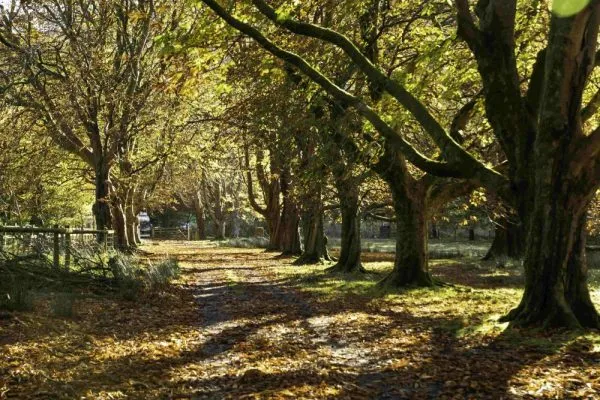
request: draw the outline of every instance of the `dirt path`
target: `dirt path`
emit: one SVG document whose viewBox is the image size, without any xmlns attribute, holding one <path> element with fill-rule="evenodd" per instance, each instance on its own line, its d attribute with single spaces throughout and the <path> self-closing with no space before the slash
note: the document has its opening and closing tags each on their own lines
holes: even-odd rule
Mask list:
<svg viewBox="0 0 600 400">
<path fill-rule="evenodd" d="M 246 394 L 260 392 L 264 396 L 318 398 L 322 396 L 345 398 L 370 398 L 377 393 L 377 398 L 397 398 L 407 391 L 383 384 L 377 370 L 381 369 L 381 354 L 373 354 L 373 348 L 364 344 L 378 333 L 373 330 L 361 332 L 354 322 L 365 319 L 383 329 L 387 324 L 377 314 L 369 315 L 369 309 L 356 312 L 348 311 L 349 304 L 319 303 L 313 296 L 300 292 L 290 280 L 277 278 L 273 268 L 295 268 L 274 255 L 252 250 L 225 250 L 214 249 L 197 259 L 191 272 L 197 289 L 195 297 L 201 314 L 200 332 L 205 375 L 195 382 L 195 396 L 199 398 L 237 398 Z"/>
<path fill-rule="evenodd" d="M 294 267 L 289 261 L 259 250 L 207 248 L 206 244 L 165 242 L 147 248 L 153 259 L 171 255 L 181 261 L 183 274 L 179 282 L 164 292 L 131 302 L 115 298 L 97 297 L 79 300 L 72 319 L 59 319 L 47 315 L 42 304 L 36 312 L 20 314 L 16 319 L 0 322 L 0 398 L 87 399 L 507 399 L 568 398 L 591 399 L 600 393 L 600 349 L 597 335 L 518 336 L 503 333 L 488 321 L 490 312 L 506 311 L 520 296 L 512 279 L 489 276 L 489 271 L 452 263 L 441 265 L 434 272 L 450 281 L 478 282 L 478 286 L 449 289 L 408 291 L 392 297 L 378 297 L 363 288 L 372 286 L 374 280 L 341 281 L 322 274 L 323 267 Z M 366 263 L 369 270 L 379 268 L 384 255 L 376 255 L 373 263 Z"/>
<path fill-rule="evenodd" d="M 195 278 L 197 285 L 196 300 L 202 316 L 201 328 L 206 375 L 193 383 L 196 398 L 320 398 L 351 399 L 528 398 L 526 367 L 532 364 L 539 374 L 546 363 L 561 362 L 572 367 L 581 367 L 585 362 L 580 364 L 568 355 L 553 358 L 551 349 L 525 346 L 513 352 L 510 342 L 492 337 L 482 337 L 477 340 L 456 338 L 457 316 L 470 310 L 453 309 L 441 299 L 429 305 L 425 299 L 421 308 L 350 293 L 329 297 L 302 290 L 301 281 L 287 278 L 278 272 L 296 268 L 289 261 L 258 250 L 215 250 L 199 256 Z M 543 397 L 552 386 L 548 384 L 535 391 L 535 397 Z M 581 398 L 587 398 L 591 385 L 585 386 L 581 380 Z M 598 363 L 597 353 L 586 361 Z M 316 278 L 310 285 L 317 286 L 323 283 Z"/>
</svg>

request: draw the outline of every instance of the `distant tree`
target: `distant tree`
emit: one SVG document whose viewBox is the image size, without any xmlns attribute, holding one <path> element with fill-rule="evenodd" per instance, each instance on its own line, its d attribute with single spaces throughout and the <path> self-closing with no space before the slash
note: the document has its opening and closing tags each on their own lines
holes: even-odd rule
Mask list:
<svg viewBox="0 0 600 400">
<path fill-rule="evenodd" d="M 526 230 L 528 250 L 525 257 L 526 287 L 522 303 L 506 317 L 515 325 L 530 326 L 600 327 L 600 319 L 591 301 L 586 281 L 585 248 L 585 213 L 600 183 L 600 131 L 585 129 L 582 105 L 587 82 L 594 68 L 600 3 L 592 1 L 566 15 L 562 15 L 563 5 L 570 3 L 562 0 L 554 2 L 556 13 L 550 17 L 550 31 L 544 37 L 549 44 L 538 53 L 537 61 L 526 78 L 529 85 L 526 95 L 522 95 L 522 76 L 517 64 L 516 18 L 517 0 L 483 0 L 478 2 L 476 21 L 466 0 L 455 1 L 458 34 L 467 42 L 475 57 L 483 84 L 487 118 L 507 158 L 508 172 L 504 175 L 477 159 L 445 130 L 439 120 L 398 80 L 388 76 L 347 37 L 338 32 L 292 18 L 293 7 L 276 10 L 263 0 L 252 0 L 255 9 L 275 24 L 296 35 L 309 37 L 337 46 L 364 73 L 372 85 L 386 92 L 411 114 L 425 132 L 437 145 L 444 159 L 440 160 L 425 156 L 388 124 L 382 116 L 364 100 L 338 86 L 301 57 L 278 46 L 249 24 L 237 18 L 213 0 L 202 1 L 232 26 L 253 38 L 268 51 L 299 69 L 340 102 L 353 107 L 408 160 L 419 168 L 434 175 L 470 179 L 498 193 L 515 207 Z M 538 29 L 544 22 L 543 16 L 538 24 L 531 24 L 531 29 Z M 536 9 L 532 15 L 545 15 L 544 9 Z"/>
</svg>

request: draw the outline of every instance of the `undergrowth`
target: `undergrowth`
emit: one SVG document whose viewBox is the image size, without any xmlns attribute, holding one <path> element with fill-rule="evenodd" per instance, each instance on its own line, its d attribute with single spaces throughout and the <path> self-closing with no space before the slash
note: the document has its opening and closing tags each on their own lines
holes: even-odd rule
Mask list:
<svg viewBox="0 0 600 400">
<path fill-rule="evenodd" d="M 143 261 L 137 256 L 114 251 L 108 252 L 100 252 L 95 245 L 72 248 L 72 260 L 68 269 L 62 265 L 58 269 L 54 267 L 50 256 L 43 252 L 24 255 L 17 255 L 4 252 L 0 253 L 0 310 L 9 311 L 31 311 L 35 306 L 37 299 L 49 299 L 49 308 L 52 315 L 63 317 L 72 317 L 78 297 L 89 295 L 110 295 L 133 301 L 145 294 L 165 289 L 169 283 L 180 275 L 180 267 L 175 259 L 167 258 L 151 261 Z"/>
</svg>

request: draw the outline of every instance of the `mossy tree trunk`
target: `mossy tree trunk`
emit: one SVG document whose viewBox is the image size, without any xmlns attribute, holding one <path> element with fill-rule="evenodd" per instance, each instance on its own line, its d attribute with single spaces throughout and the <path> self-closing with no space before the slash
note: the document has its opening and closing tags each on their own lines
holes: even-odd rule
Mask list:
<svg viewBox="0 0 600 400">
<path fill-rule="evenodd" d="M 349 181 L 343 181 L 349 186 L 344 186 L 343 182 L 339 182 L 338 189 L 342 222 L 340 255 L 336 264 L 328 269 L 329 272 L 338 273 L 345 273 L 366 272 L 361 262 L 361 228 L 359 206 L 359 187 L 356 185 L 351 185 Z"/>
<path fill-rule="evenodd" d="M 530 218 L 529 237 L 524 263 L 526 281 L 524 294 L 519 306 L 510 312 L 503 320 L 509 321 L 516 326 L 568 327 L 573 328 L 582 327 L 600 328 L 598 315 L 590 298 L 587 282 L 587 264 L 585 258 L 585 205 L 573 205 L 566 198 L 558 199 L 550 194 L 546 206 L 536 207 L 536 213 Z M 548 214 L 556 213 L 553 218 Z"/>
<path fill-rule="evenodd" d="M 100 230 L 109 229 L 112 227 L 112 221 L 110 205 L 110 168 L 101 161 L 103 160 L 99 160 L 96 165 L 95 172 L 95 202 L 93 206 L 93 212 L 96 224 L 96 229 Z M 103 240 L 103 235 L 98 235 L 99 240 Z"/>
<path fill-rule="evenodd" d="M 193 201 L 194 215 L 195 215 L 198 233 L 198 240 L 206 240 L 206 231 L 205 212 L 204 207 L 199 194 L 194 197 Z"/>
<path fill-rule="evenodd" d="M 281 217 L 281 193 L 280 178 L 281 170 L 278 158 L 271 151 L 269 160 L 270 170 L 270 174 L 265 170 L 264 161 L 264 152 L 259 149 L 256 152 L 256 162 L 255 167 L 258 184 L 262 192 L 264 202 L 264 206 L 260 205 L 256 198 L 250 156 L 250 146 L 246 145 L 244 150 L 245 152 L 246 180 L 249 203 L 254 210 L 263 216 L 266 222 L 269 241 L 266 251 L 279 251 L 282 238 L 280 229 Z"/>
<path fill-rule="evenodd" d="M 494 233 L 495 231 L 494 238 L 490 247 L 483 260 L 521 259 L 523 257 L 525 236 L 520 225 L 514 223 L 506 218 L 503 218 L 495 224 Z"/>
<path fill-rule="evenodd" d="M 283 168 L 280 179 L 281 192 L 283 197 L 283 204 L 281 216 L 276 235 L 278 239 L 278 249 L 286 256 L 296 256 L 301 255 L 302 250 L 301 245 L 299 227 L 300 220 L 299 213 L 299 209 L 295 199 L 291 191 L 291 172 L 290 168 Z"/>
<path fill-rule="evenodd" d="M 600 180 L 600 130 L 585 134 L 582 123 L 584 115 L 580 107 L 587 80 L 593 68 L 600 16 L 600 4 L 594 2 L 569 19 L 552 16 L 548 46 L 539 64 L 540 75 L 544 77 L 543 89 L 539 94 L 539 119 L 532 156 L 528 189 L 520 198 L 528 202 L 527 212 L 520 217 L 527 225 L 527 247 L 524 260 L 525 276 L 525 291 L 519 306 L 505 317 L 513 326 L 556 327 L 578 328 L 583 327 L 600 328 L 599 316 L 590 298 L 587 280 L 587 268 L 585 256 L 585 217 L 589 203 L 597 190 Z"/>
<path fill-rule="evenodd" d="M 117 248 L 122 251 L 129 251 L 132 247 L 129 241 L 127 230 L 126 215 L 124 207 L 121 201 L 115 197 L 112 202 L 113 228 L 114 228 L 115 240 Z"/>
<path fill-rule="evenodd" d="M 424 194 L 417 191 L 407 191 L 405 186 L 392 181 L 391 185 L 397 229 L 396 236 L 396 252 L 393 271 L 381 282 L 380 286 L 393 288 L 397 287 L 414 286 L 426 287 L 435 285 L 428 271 L 427 231 L 426 202 Z"/>
<path fill-rule="evenodd" d="M 128 186 L 125 191 L 123 208 L 124 208 L 126 230 L 128 246 L 130 248 L 136 248 L 140 242 L 138 240 L 139 238 L 137 233 L 138 229 L 138 221 L 137 216 L 135 211 L 134 200 L 134 196 L 135 192 L 134 187 Z"/>
<path fill-rule="evenodd" d="M 408 172 L 405 159 L 390 146 L 386 146 L 385 151 L 378 164 L 374 166 L 377 173 L 387 182 L 392 194 L 397 227 L 396 238 L 396 251 L 393 271 L 379 283 L 379 287 L 390 288 L 396 288 L 410 286 L 419 286 L 424 287 L 433 286 L 434 282 L 428 271 L 427 234 L 427 196 L 426 186 L 414 179 Z"/>
<path fill-rule="evenodd" d="M 303 253 L 295 262 L 296 265 L 314 264 L 332 260 L 327 248 L 327 239 L 324 233 L 323 206 L 320 192 L 317 198 L 313 199 L 302 214 L 302 227 L 304 247 Z"/>
</svg>

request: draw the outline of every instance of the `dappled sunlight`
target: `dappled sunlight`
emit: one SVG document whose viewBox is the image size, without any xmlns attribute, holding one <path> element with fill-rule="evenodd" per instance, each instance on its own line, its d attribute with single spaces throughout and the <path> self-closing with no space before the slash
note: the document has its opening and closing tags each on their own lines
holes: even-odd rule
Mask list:
<svg viewBox="0 0 600 400">
<path fill-rule="evenodd" d="M 157 250 L 182 259 L 183 271 L 176 285 L 155 297 L 132 303 L 110 298 L 81 299 L 74 319 L 51 318 L 38 311 L 21 315 L 7 326 L 0 324 L 2 350 L 0 386 L 13 396 L 24 397 L 60 392 L 68 397 L 93 399 L 187 397 L 204 398 L 242 398 L 246 396 L 264 398 L 450 398 L 457 395 L 478 398 L 492 395 L 543 398 L 589 396 L 600 390 L 600 379 L 597 368 L 600 340 L 599 335 L 514 333 L 497 319 L 517 303 L 522 289 L 488 282 L 486 278 L 512 276 L 512 270 L 493 270 L 492 266 L 475 267 L 455 261 L 436 261 L 431 264 L 432 273 L 449 280 L 461 276 L 458 285 L 433 289 L 413 289 L 381 294 L 373 290 L 376 284 L 393 266 L 387 261 L 366 262 L 370 274 L 349 279 L 323 273 L 325 265 L 299 267 L 260 250 L 214 248 L 178 243 L 147 246 L 145 257 L 157 257 Z M 485 283 L 470 287 L 464 283 L 482 279 Z"/>
</svg>

